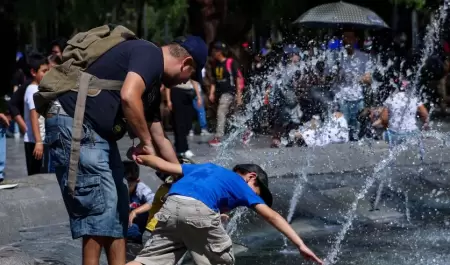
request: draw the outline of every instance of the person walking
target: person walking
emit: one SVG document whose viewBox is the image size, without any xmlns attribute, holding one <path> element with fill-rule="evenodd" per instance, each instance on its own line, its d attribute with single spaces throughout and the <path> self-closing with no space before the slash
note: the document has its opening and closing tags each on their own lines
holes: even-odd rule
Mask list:
<svg viewBox="0 0 450 265">
<path fill-rule="evenodd" d="M 175 151 L 179 157 L 190 158 L 194 156 L 193 152 L 189 149 L 187 137 L 192 127 L 192 121 L 194 114 L 194 109 L 192 105 L 192 101 L 196 94 L 194 87 L 198 85 L 192 80 L 190 80 L 184 84 L 180 84 L 170 89 L 166 89 L 166 95 L 168 107 L 172 114 L 172 118 L 175 143 Z"/>
</svg>

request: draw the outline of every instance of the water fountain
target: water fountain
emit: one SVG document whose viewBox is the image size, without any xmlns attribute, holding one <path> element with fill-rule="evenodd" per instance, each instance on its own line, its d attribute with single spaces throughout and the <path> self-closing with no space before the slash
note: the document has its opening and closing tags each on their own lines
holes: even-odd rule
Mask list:
<svg viewBox="0 0 450 265">
<path fill-rule="evenodd" d="M 442 186 L 434 187 L 428 195 L 433 202 L 444 204 L 442 210 L 448 209 L 449 199 L 439 199 L 446 195 L 445 189 L 450 183 L 445 179 L 450 171 L 450 167 L 438 165 L 436 170 L 443 170 L 438 175 L 427 165 L 413 166 L 411 172 L 404 168 L 389 167 L 408 149 L 408 145 L 402 145 L 393 150 L 368 173 L 357 168 L 350 172 L 342 172 L 342 166 L 325 174 L 319 173 L 315 154 L 328 150 L 333 150 L 328 155 L 330 164 L 346 155 L 339 146 L 334 149 L 296 149 L 295 156 L 291 155 L 285 163 L 295 165 L 286 170 L 298 175 L 284 178 L 271 178 L 271 185 L 277 194 L 276 199 L 282 201 L 276 206 L 287 210 L 287 221 L 296 223 L 296 210 L 311 210 L 307 213 L 315 222 L 323 224 L 306 236 L 307 242 L 324 257 L 327 252 L 326 258 L 327 264 L 410 264 L 448 264 L 450 256 L 444 246 L 448 245 L 449 234 L 447 230 L 450 223 L 448 219 L 439 220 L 439 224 L 444 224 L 444 228 L 433 224 L 423 225 L 413 231 L 402 230 L 403 224 L 392 221 L 375 226 L 373 220 L 363 220 L 355 225 L 355 221 L 359 219 L 358 210 L 366 194 L 376 181 L 401 181 L 399 175 L 405 171 L 421 180 L 434 174 L 438 180 L 426 185 L 432 186 L 439 182 Z M 232 148 L 246 128 L 248 123 L 262 105 L 264 96 L 264 88 L 270 85 L 275 89 L 285 89 L 282 85 L 278 85 L 282 74 L 289 76 L 295 72 L 309 66 L 304 64 L 294 68 L 286 69 L 280 66 L 261 78 L 262 87 L 250 87 L 252 96 L 251 102 L 234 120 L 232 132 L 219 149 L 213 162 L 229 167 L 234 160 Z M 248 253 L 237 259 L 237 264 L 273 263 L 300 264 L 301 258 L 283 238 L 265 228 L 263 235 L 264 240 L 250 241 Z M 403 215 L 408 222 L 417 219 L 433 220 L 435 214 L 432 210 L 424 211 L 419 214 L 417 208 L 417 201 L 413 198 L 421 196 L 404 188 L 402 192 L 404 199 L 401 204 Z M 321 191 L 328 189 L 331 183 L 339 188 L 346 185 L 354 187 L 357 191 L 355 199 L 351 192 L 352 201 L 348 210 L 346 203 L 333 202 Z M 247 209 L 237 209 L 226 227 L 229 234 L 240 239 L 253 236 L 252 231 L 241 232 L 242 219 L 250 218 Z M 439 22 L 433 22 L 428 30 L 423 59 L 433 53 L 433 44 L 430 40 L 438 38 Z M 271 157 L 267 157 L 262 166 L 271 171 L 281 159 L 286 159 L 285 150 L 270 150 Z M 29 248 L 45 251 L 36 244 L 46 245 L 50 241 L 59 242 L 59 236 L 67 234 L 67 227 L 63 227 L 64 232 L 58 230 L 56 238 L 50 232 L 47 240 L 32 243 L 22 242 Z M 448 136 L 439 132 L 427 132 L 426 136 L 440 139 L 442 147 L 447 147 L 445 142 Z M 326 207 L 321 212 L 335 212 L 346 219 L 332 218 L 326 214 L 314 215 L 322 207 Z M 440 17 L 435 21 L 442 21 L 447 11 L 445 6 L 439 10 Z M 68 247 L 55 248 L 55 253 L 70 253 Z M 377 155 L 375 148 L 369 145 L 370 153 L 367 160 Z M 377 193 L 375 202 L 377 206 L 381 199 L 382 186 Z M 252 160 L 256 154 L 249 152 L 247 159 Z M 387 67 L 376 64 L 381 72 Z M 306 165 L 300 165 L 298 160 L 306 160 Z M 329 50 L 319 56 L 329 55 Z M 424 205 L 419 210 L 428 209 Z M 69 257 L 65 261 L 71 265 Z M 338 225 L 341 229 L 335 234 Z M 365 153 L 360 149 L 358 154 Z M 316 201 L 311 200 L 316 195 Z M 335 204 L 335 209 L 329 206 Z M 293 196 L 279 196 L 288 194 Z M 421 62 L 423 68 L 424 59 Z"/>
</svg>

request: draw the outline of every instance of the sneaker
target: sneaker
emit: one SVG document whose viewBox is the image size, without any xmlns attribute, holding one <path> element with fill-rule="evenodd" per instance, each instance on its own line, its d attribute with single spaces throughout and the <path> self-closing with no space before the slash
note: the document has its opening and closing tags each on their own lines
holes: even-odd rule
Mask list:
<svg viewBox="0 0 450 265">
<path fill-rule="evenodd" d="M 189 135 L 189 137 L 193 137 L 194 135 L 194 131 L 192 130 L 190 130 Z"/>
<path fill-rule="evenodd" d="M 247 145 L 250 141 L 252 136 L 253 136 L 253 132 L 249 130 L 245 132 L 242 138 L 242 140 L 243 144 Z"/>
<path fill-rule="evenodd" d="M 186 152 L 182 154 L 183 157 L 188 159 L 193 157 L 195 156 L 193 152 L 191 150 L 187 150 Z"/>
<path fill-rule="evenodd" d="M 212 134 L 206 129 L 201 129 L 201 131 L 200 135 L 203 136 L 208 136 Z"/>
<path fill-rule="evenodd" d="M 0 190 L 5 189 L 11 189 L 16 187 L 19 185 L 16 183 L 14 184 L 0 184 Z"/>
<path fill-rule="evenodd" d="M 210 146 L 217 147 L 215 146 L 220 146 L 221 144 L 220 140 L 218 139 L 220 138 L 214 137 L 213 139 L 208 142 Z"/>
</svg>

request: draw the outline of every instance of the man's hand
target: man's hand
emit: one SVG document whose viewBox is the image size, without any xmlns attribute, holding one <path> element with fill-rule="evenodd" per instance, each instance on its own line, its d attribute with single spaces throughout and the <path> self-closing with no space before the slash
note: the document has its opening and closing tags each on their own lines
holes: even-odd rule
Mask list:
<svg viewBox="0 0 450 265">
<path fill-rule="evenodd" d="M 10 121 L 8 117 L 5 114 L 1 113 L 0 114 L 0 122 L 7 127 L 10 125 Z"/>
<path fill-rule="evenodd" d="M 146 145 L 146 144 L 141 143 L 136 146 L 134 146 L 130 147 L 127 153 L 127 158 L 129 158 L 131 160 L 136 161 L 137 156 L 142 155 L 156 155 L 155 149 L 154 149 L 153 145 L 149 144 Z"/>
<path fill-rule="evenodd" d="M 215 96 L 212 92 L 209 96 L 209 99 L 211 103 L 214 103 L 215 101 Z"/>
<path fill-rule="evenodd" d="M 173 106 L 172 101 L 167 101 L 167 108 L 170 110 L 168 111 L 173 111 Z"/>
<path fill-rule="evenodd" d="M 305 244 L 302 244 L 302 245 L 298 247 L 299 251 L 305 259 L 309 260 L 313 260 L 315 262 L 319 264 L 323 264 L 323 261 L 316 256 L 313 251 L 308 248 Z"/>
<path fill-rule="evenodd" d="M 43 143 L 41 142 L 42 143 L 37 143 L 36 142 L 35 147 L 33 151 L 33 156 L 34 156 L 36 160 L 41 160 L 43 156 L 43 152 L 44 148 L 43 147 Z"/>
<path fill-rule="evenodd" d="M 128 227 L 131 227 L 133 223 L 133 222 L 137 215 L 135 211 L 134 210 L 130 212 L 129 217 L 129 222 Z"/>
<path fill-rule="evenodd" d="M 197 97 L 197 105 L 199 108 L 202 107 L 202 99 L 199 97 Z"/>
</svg>

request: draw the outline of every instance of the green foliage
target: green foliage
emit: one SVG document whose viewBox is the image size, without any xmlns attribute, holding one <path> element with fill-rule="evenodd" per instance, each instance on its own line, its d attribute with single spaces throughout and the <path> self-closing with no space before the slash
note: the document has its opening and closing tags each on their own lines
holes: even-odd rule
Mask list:
<svg viewBox="0 0 450 265">
<path fill-rule="evenodd" d="M 185 23 L 187 20 L 187 12 L 188 4 L 186 0 L 167 0 L 163 1 L 155 1 L 155 3 L 151 5 L 147 6 L 147 20 L 148 38 L 153 41 L 160 43 L 164 43 L 176 37 L 177 34 L 183 33 L 186 29 L 187 23 Z"/>
<path fill-rule="evenodd" d="M 418 10 L 422 10 L 425 6 L 426 4 L 426 0 L 391 0 L 391 2 L 394 2 L 398 4 L 402 4 L 407 6 Z"/>
<path fill-rule="evenodd" d="M 144 26 L 137 21 L 141 16 L 146 13 L 146 17 L 148 33 L 148 38 L 159 42 L 164 42 L 165 36 L 172 38 L 176 34 L 185 30 L 187 23 L 187 12 L 188 5 L 187 0 L 46 0 L 42 1 L 36 0 L 15 0 L 16 19 L 25 34 L 30 34 L 27 41 L 31 44 L 31 23 L 35 22 L 38 35 L 38 42 L 41 41 L 40 47 L 45 47 L 49 41 L 60 35 L 70 38 L 70 34 L 85 30 L 107 23 L 114 23 L 121 24 L 136 32 L 138 26 Z M 146 12 L 142 11 L 146 2 Z M 167 35 L 165 32 L 165 25 L 167 22 Z"/>
</svg>

